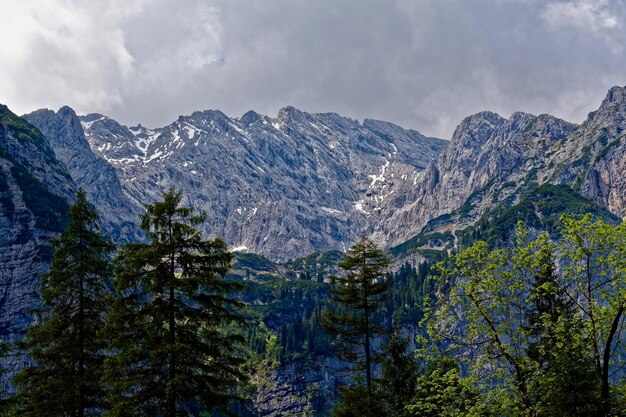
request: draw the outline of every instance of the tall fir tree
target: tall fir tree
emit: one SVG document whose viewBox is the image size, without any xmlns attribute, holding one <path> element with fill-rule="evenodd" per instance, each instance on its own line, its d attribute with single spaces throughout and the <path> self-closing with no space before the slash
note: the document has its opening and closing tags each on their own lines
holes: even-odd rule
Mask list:
<svg viewBox="0 0 626 417">
<path fill-rule="evenodd" d="M 43 275 L 41 286 L 42 308 L 39 312 L 40 320 L 29 328 L 20 346 L 30 355 L 34 363 L 20 372 L 15 379 L 18 390 L 20 409 L 17 414 L 24 417 L 47 416 L 72 416 L 83 417 L 97 414 L 106 406 L 104 393 L 100 384 L 106 345 L 99 333 L 104 325 L 106 309 L 105 300 L 111 276 L 111 267 L 108 258 L 114 247 L 103 235 L 98 223 L 98 214 L 87 200 L 85 192 L 81 189 L 77 194 L 76 202 L 70 209 L 70 223 L 59 239 L 53 241 L 53 258 L 50 271 Z"/>
<path fill-rule="evenodd" d="M 170 190 L 163 195 L 163 201 L 146 205 L 147 210 L 142 219 L 141 226 L 149 239 L 149 243 L 134 243 L 126 245 L 117 257 L 115 276 L 117 294 L 105 333 L 110 337 L 113 355 L 106 362 L 105 380 L 110 388 L 111 416 L 165 416 L 196 415 L 203 410 L 224 409 L 228 403 L 232 386 L 244 376 L 238 369 L 243 360 L 237 355 L 239 344 L 246 342 L 241 336 L 226 332 L 224 328 L 234 323 L 241 324 L 243 320 L 237 311 L 243 304 L 228 294 L 240 289 L 239 285 L 225 280 L 233 257 L 222 240 L 203 240 L 200 232 L 194 228 L 206 220 L 204 215 L 195 213 L 193 208 L 180 207 L 181 194 Z"/>
<path fill-rule="evenodd" d="M 558 275 L 555 254 L 556 244 L 549 242 L 546 235 L 540 235 L 536 242 L 538 249 L 534 254 L 532 287 L 529 300 L 532 305 L 529 314 L 529 320 L 531 341 L 527 349 L 528 356 L 537 363 L 537 370 L 532 379 L 530 388 L 535 398 L 539 415 L 546 417 L 556 417 L 566 415 L 571 417 L 597 415 L 600 409 L 599 389 L 600 381 L 595 372 L 594 365 L 589 349 L 581 335 L 583 331 L 581 319 L 575 314 L 574 303 L 569 299 Z"/>
<path fill-rule="evenodd" d="M 372 402 L 373 384 L 372 370 L 374 363 L 378 362 L 379 358 L 372 346 L 373 339 L 385 333 L 382 314 L 377 314 L 388 296 L 391 281 L 385 272 L 391 260 L 370 238 L 363 237 L 347 251 L 344 261 L 339 264 L 344 273 L 339 276 L 331 276 L 331 299 L 335 306 L 325 311 L 324 329 L 340 341 L 341 348 L 339 352 L 341 358 L 354 364 L 358 376 L 365 374 L 365 390 L 368 402 Z"/>
<path fill-rule="evenodd" d="M 385 346 L 384 353 L 384 359 L 382 363 L 382 377 L 380 381 L 380 389 L 387 408 L 385 415 L 390 417 L 399 416 L 402 412 L 405 404 L 411 400 L 416 392 L 419 373 L 417 360 L 409 348 L 409 339 L 403 337 L 399 334 L 393 334 Z"/>
</svg>

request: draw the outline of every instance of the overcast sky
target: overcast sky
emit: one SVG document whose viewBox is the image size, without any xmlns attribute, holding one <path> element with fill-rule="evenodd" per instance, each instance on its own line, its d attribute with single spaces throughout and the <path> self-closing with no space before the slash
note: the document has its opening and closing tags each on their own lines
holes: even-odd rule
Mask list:
<svg viewBox="0 0 626 417">
<path fill-rule="evenodd" d="M 20 114 L 44 107 L 55 109 L 67 104 L 80 113 L 101 112 L 129 125 L 163 126 L 194 110 L 219 109 L 234 117 L 251 109 L 273 116 L 287 104 L 311 112 L 335 112 L 358 119 L 373 118 L 391 121 L 429 135 L 448 138 L 463 117 L 486 109 L 508 117 L 513 112 L 549 113 L 579 123 L 590 110 L 595 110 L 611 85 L 626 85 L 626 0 L 150 0 L 2 0 L 0 35 L 0 101 Z"/>
</svg>

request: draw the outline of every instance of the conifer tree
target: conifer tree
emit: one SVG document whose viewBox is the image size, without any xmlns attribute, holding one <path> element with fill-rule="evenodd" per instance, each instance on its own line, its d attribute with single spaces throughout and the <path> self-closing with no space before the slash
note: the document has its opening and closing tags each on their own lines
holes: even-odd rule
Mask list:
<svg viewBox="0 0 626 417">
<path fill-rule="evenodd" d="M 413 354 L 409 350 L 409 340 L 403 337 L 399 334 L 394 334 L 389 339 L 384 352 L 385 356 L 382 366 L 382 377 L 380 381 L 381 391 L 387 407 L 386 416 L 398 416 L 402 412 L 404 405 L 412 399 L 416 391 L 418 374 L 418 367 L 416 359 Z"/>
<path fill-rule="evenodd" d="M 544 234 L 537 239 L 538 250 L 535 254 L 534 270 L 531 295 L 528 300 L 532 303 L 529 319 L 531 340 L 528 349 L 528 356 L 537 363 L 538 370 L 533 377 L 530 388 L 536 400 L 539 415 L 546 417 L 568 415 L 572 417 L 596 415 L 600 409 L 599 392 L 600 381 L 596 374 L 589 347 L 582 336 L 584 325 L 575 313 L 574 304 L 569 300 L 557 274 L 555 254 L 556 244 L 550 243 Z"/>
<path fill-rule="evenodd" d="M 18 415 L 25 417 L 32 416 L 74 416 L 81 417 L 95 414 L 105 408 L 104 395 L 100 383 L 105 353 L 105 343 L 98 333 L 104 326 L 106 306 L 104 301 L 112 269 L 107 258 L 114 246 L 104 237 L 98 225 L 98 214 L 88 202 L 85 193 L 82 189 L 77 192 L 76 202 L 70 209 L 70 223 L 59 239 L 53 241 L 53 258 L 50 271 L 42 276 L 41 293 L 43 308 L 39 311 L 40 321 L 29 328 L 21 345 L 34 361 L 33 365 L 21 371 L 14 380 L 17 385 L 20 408 Z"/>
<path fill-rule="evenodd" d="M 113 355 L 106 361 L 105 380 L 110 388 L 111 416 L 165 416 L 196 415 L 202 410 L 225 408 L 230 398 L 230 388 L 243 376 L 238 369 L 242 361 L 236 353 L 239 344 L 244 342 L 243 337 L 225 332 L 224 327 L 233 323 L 242 323 L 242 318 L 236 311 L 241 305 L 240 301 L 229 296 L 230 292 L 241 289 L 239 285 L 225 280 L 233 257 L 222 240 L 203 240 L 200 232 L 194 228 L 206 220 L 204 215 L 195 213 L 193 208 L 180 207 L 181 194 L 170 190 L 164 194 L 163 201 L 146 205 L 147 210 L 142 219 L 141 226 L 150 242 L 127 244 L 117 257 L 115 276 L 117 294 L 105 333 L 110 337 Z"/>
<path fill-rule="evenodd" d="M 344 272 L 341 276 L 331 276 L 331 299 L 335 305 L 335 309 L 326 309 L 324 328 L 341 342 L 340 357 L 345 360 L 354 364 L 356 370 L 361 376 L 364 371 L 367 400 L 372 401 L 372 366 L 379 359 L 372 346 L 373 339 L 385 333 L 385 329 L 380 316 L 376 314 L 388 296 L 391 281 L 385 273 L 390 261 L 381 249 L 370 238 L 364 237 L 347 251 L 345 260 L 338 265 Z"/>
</svg>

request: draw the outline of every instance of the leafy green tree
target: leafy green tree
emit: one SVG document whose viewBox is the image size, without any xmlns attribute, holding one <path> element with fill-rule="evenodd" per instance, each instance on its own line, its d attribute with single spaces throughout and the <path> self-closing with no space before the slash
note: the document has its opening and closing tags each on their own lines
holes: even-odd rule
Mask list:
<svg viewBox="0 0 626 417">
<path fill-rule="evenodd" d="M 436 305 L 429 315 L 429 332 L 435 345 L 454 355 L 470 357 L 469 371 L 480 378 L 484 390 L 494 392 L 489 401 L 499 401 L 505 413 L 530 416 L 587 415 L 609 416 L 624 412 L 616 406 L 621 398 L 611 378 L 621 368 L 618 359 L 623 353 L 623 323 L 626 306 L 626 225 L 613 226 L 588 215 L 576 218 L 567 216 L 563 218 L 562 239 L 554 244 L 544 232 L 532 241 L 523 227 L 518 227 L 515 240 L 510 247 L 490 250 L 486 243 L 480 242 L 454 256 L 450 266 L 440 265 L 441 274 Z"/>
<path fill-rule="evenodd" d="M 602 411 L 600 415 L 607 416 L 611 414 L 611 405 L 613 401 L 611 390 L 611 376 L 621 365 L 621 360 L 615 360 L 623 355 L 624 328 L 623 323 L 626 310 L 626 223 L 614 227 L 601 219 L 594 220 L 591 214 L 581 217 L 563 216 L 563 256 L 569 261 L 564 269 L 564 283 L 568 297 L 583 320 L 582 337 L 587 343 L 592 353 L 597 376 L 600 380 L 600 399 L 602 403 Z"/>
<path fill-rule="evenodd" d="M 417 379 L 417 389 L 412 399 L 405 406 L 401 417 L 480 417 L 488 415 L 487 408 L 482 401 L 475 379 L 469 378 L 462 378 L 459 364 L 453 359 L 449 357 L 443 357 L 429 363 L 426 372 Z"/>
<path fill-rule="evenodd" d="M 385 273 L 390 262 L 389 257 L 369 238 L 363 237 L 348 250 L 343 261 L 338 265 L 344 272 L 341 276 L 331 276 L 331 299 L 337 310 L 327 309 L 324 315 L 325 319 L 324 328 L 338 339 L 341 345 L 340 357 L 349 362 L 353 363 L 359 376 L 364 372 L 367 399 L 372 401 L 373 385 L 372 370 L 373 364 L 379 360 L 372 347 L 373 338 L 384 334 L 385 330 L 380 315 L 376 314 L 387 297 L 391 282 Z"/>
<path fill-rule="evenodd" d="M 588 345 L 583 336 L 581 322 L 562 317 L 556 322 L 551 324 L 547 333 L 554 345 L 546 345 L 545 360 L 541 367 L 533 376 L 529 385 L 530 391 L 534 398 L 538 415 L 542 417 L 558 417 L 562 416 L 583 417 L 601 415 L 600 386 L 600 380 L 594 368 Z"/>
<path fill-rule="evenodd" d="M 105 398 L 100 382 L 105 354 L 106 343 L 99 333 L 105 322 L 107 286 L 111 277 L 111 267 L 107 258 L 114 247 L 103 235 L 98 224 L 98 214 L 88 202 L 84 191 L 78 190 L 76 203 L 70 208 L 70 223 L 59 239 L 53 241 L 53 258 L 50 271 L 43 275 L 41 290 L 43 308 L 39 311 L 40 321 L 29 328 L 21 345 L 34 361 L 33 365 L 22 370 L 16 377 L 20 407 L 18 414 L 22 416 L 83 416 L 94 415 L 106 407 Z"/>
<path fill-rule="evenodd" d="M 485 242 L 478 242 L 454 256 L 450 266 L 439 265 L 442 274 L 438 277 L 439 289 L 434 314 L 429 322 L 429 333 L 433 342 L 443 347 L 449 355 L 470 358 L 469 371 L 481 376 L 480 381 L 486 391 L 496 387 L 506 387 L 505 396 L 500 396 L 498 400 L 506 402 L 510 410 L 521 410 L 519 415 L 534 415 L 535 407 L 529 388 L 530 380 L 538 365 L 526 353 L 530 342 L 529 299 L 534 273 L 533 262 L 538 246 L 533 243 L 527 244 L 527 231 L 521 226 L 516 233 L 515 244 L 512 248 L 491 250 Z"/>
<path fill-rule="evenodd" d="M 195 214 L 193 208 L 180 207 L 181 194 L 170 190 L 164 194 L 162 201 L 146 205 L 147 212 L 142 216 L 141 226 L 149 239 L 149 243 L 132 243 L 125 246 L 116 258 L 115 281 L 117 293 L 105 332 L 111 341 L 110 348 L 113 355 L 106 360 L 105 379 L 110 390 L 111 416 L 165 416 L 196 415 L 200 409 L 211 410 L 226 409 L 234 385 L 245 376 L 238 370 L 242 360 L 238 354 L 239 345 L 246 341 L 240 335 L 225 331 L 225 327 L 243 323 L 238 311 L 242 303 L 229 294 L 240 289 L 240 285 L 225 280 L 233 257 L 222 240 L 203 240 L 200 232 L 194 228 L 206 220 L 203 214 Z"/>
</svg>

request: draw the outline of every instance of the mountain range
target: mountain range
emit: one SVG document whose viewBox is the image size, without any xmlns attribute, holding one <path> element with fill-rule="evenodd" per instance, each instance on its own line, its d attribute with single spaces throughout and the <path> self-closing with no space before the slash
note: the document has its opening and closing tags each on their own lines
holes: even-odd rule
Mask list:
<svg viewBox="0 0 626 417">
<path fill-rule="evenodd" d="M 529 183 L 566 184 L 620 217 L 625 210 L 622 170 L 625 88 L 613 87 L 601 105 L 581 126 L 547 115 L 534 115 L 518 112 L 507 119 L 491 112 L 480 112 L 463 120 L 448 143 L 389 123 L 367 119 L 361 122 L 330 113 L 311 114 L 289 107 L 281 109 L 275 119 L 251 111 L 236 119 L 217 111 L 196 112 L 162 128 L 127 127 L 99 113 L 78 117 L 72 109 L 38 110 L 23 117 L 40 130 L 77 185 L 85 189 L 101 211 L 108 229 L 117 241 L 130 241 L 142 238 L 137 226 L 143 203 L 156 200 L 170 186 L 184 193 L 188 203 L 207 213 L 206 235 L 223 237 L 232 249 L 260 254 L 278 262 L 299 257 L 315 251 L 343 250 L 363 234 L 371 235 L 384 247 L 396 246 L 426 229 L 456 229 L 471 224 L 496 204 L 512 204 Z M 451 218 L 433 228 L 432 220 L 450 214 Z"/>
<path fill-rule="evenodd" d="M 223 237 L 232 248 L 264 255 L 275 260 L 294 258 L 316 251 L 343 250 L 363 234 L 370 234 L 393 194 L 401 191 L 394 183 L 412 184 L 448 143 L 384 122 L 364 119 L 363 123 L 333 114 L 309 114 L 288 106 L 280 110 L 276 119 L 250 112 L 239 118 L 230 118 L 219 111 L 196 112 L 162 128 L 126 127 L 101 114 L 79 116 L 65 106 L 57 112 L 39 110 L 23 117 L 42 131 L 79 186 L 83 187 L 101 210 L 105 222 L 121 242 L 137 239 L 137 220 L 144 202 L 157 200 L 165 189 L 172 187 L 183 192 L 188 203 L 207 213 L 206 234 Z"/>
</svg>

